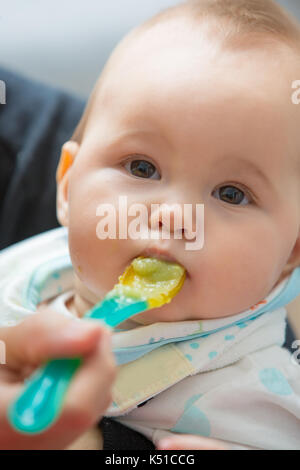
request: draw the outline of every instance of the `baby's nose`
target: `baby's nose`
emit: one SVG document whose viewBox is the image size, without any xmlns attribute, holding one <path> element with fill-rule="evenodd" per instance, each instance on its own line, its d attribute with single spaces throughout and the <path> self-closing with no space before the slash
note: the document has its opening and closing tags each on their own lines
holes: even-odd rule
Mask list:
<svg viewBox="0 0 300 470">
<path fill-rule="evenodd" d="M 166 235 L 173 234 L 174 238 L 182 238 L 184 234 L 184 216 L 183 205 L 177 203 L 169 204 L 164 203 L 157 205 L 152 205 L 150 217 L 150 227 L 151 231 L 157 231 L 161 230 Z M 153 206 L 159 206 L 154 208 Z"/>
</svg>

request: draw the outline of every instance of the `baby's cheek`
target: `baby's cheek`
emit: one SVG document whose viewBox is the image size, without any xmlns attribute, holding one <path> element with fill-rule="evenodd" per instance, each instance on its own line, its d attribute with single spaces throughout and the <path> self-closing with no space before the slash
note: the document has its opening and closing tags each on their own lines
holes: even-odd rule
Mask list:
<svg viewBox="0 0 300 470">
<path fill-rule="evenodd" d="M 121 248 L 119 240 L 98 240 L 93 225 L 81 231 L 78 228 L 70 230 L 69 241 L 70 252 L 73 265 L 79 277 L 88 288 L 96 294 L 102 295 L 112 288 L 116 282 L 117 278 L 120 274 L 118 266 Z"/>
<path fill-rule="evenodd" d="M 245 246 L 245 240 L 238 244 L 232 254 L 232 256 L 227 258 L 226 262 L 228 270 L 223 271 L 223 276 L 226 287 L 234 300 L 235 305 L 233 307 L 234 311 L 241 311 L 250 307 L 261 300 L 268 295 L 274 284 L 278 275 L 278 244 L 274 239 L 265 244 L 262 238 L 254 238 L 247 238 L 247 243 Z"/>
<path fill-rule="evenodd" d="M 77 180 L 73 181 L 70 192 L 69 207 L 69 247 L 73 265 L 78 275 L 83 282 L 90 285 L 94 279 L 98 282 L 103 282 L 103 278 L 109 282 L 110 277 L 109 269 L 111 269 L 108 263 L 105 264 L 107 257 L 111 256 L 117 250 L 111 240 L 99 240 L 97 233 L 97 226 L 99 219 L 97 215 L 97 208 L 101 199 L 101 195 L 90 181 L 84 179 L 80 182 Z M 96 279 L 100 276 L 100 279 Z"/>
<path fill-rule="evenodd" d="M 278 253 L 280 249 L 280 245 L 269 229 L 270 240 L 267 244 L 259 231 L 244 230 L 227 230 L 223 226 L 223 232 L 214 232 L 211 237 L 206 237 L 206 244 L 202 250 L 195 255 L 194 271 L 195 300 L 201 307 L 202 312 L 208 317 L 233 315 L 247 309 L 264 298 L 269 292 L 276 281 L 278 270 Z"/>
</svg>

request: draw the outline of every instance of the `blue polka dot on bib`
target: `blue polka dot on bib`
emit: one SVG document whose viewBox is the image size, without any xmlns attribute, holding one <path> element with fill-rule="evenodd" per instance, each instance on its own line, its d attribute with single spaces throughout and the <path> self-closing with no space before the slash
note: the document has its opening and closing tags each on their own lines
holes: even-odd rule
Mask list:
<svg viewBox="0 0 300 470">
<path fill-rule="evenodd" d="M 259 373 L 259 378 L 261 382 L 268 391 L 277 395 L 289 395 L 293 393 L 293 391 L 290 385 L 287 380 L 281 372 L 281 371 L 275 368 L 264 368 Z"/>
</svg>

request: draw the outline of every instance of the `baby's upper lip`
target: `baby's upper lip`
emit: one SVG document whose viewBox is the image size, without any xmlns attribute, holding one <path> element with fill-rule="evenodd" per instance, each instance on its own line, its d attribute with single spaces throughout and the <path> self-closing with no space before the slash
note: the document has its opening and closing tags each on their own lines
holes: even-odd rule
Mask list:
<svg viewBox="0 0 300 470">
<path fill-rule="evenodd" d="M 182 266 L 182 264 L 172 255 L 166 250 L 163 249 L 158 247 L 147 247 L 139 256 L 149 257 L 153 257 L 166 261 L 178 264 Z"/>
</svg>

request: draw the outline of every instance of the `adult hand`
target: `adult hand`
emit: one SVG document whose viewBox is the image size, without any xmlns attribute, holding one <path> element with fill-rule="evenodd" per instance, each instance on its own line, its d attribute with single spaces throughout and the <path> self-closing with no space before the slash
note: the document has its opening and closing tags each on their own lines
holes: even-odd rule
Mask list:
<svg viewBox="0 0 300 470">
<path fill-rule="evenodd" d="M 0 364 L 0 449 L 64 449 L 99 421 L 111 401 L 111 390 L 116 372 L 114 360 L 111 348 L 111 335 L 108 329 L 95 320 L 76 320 L 70 319 L 48 309 L 35 314 L 13 327 L 0 328 L 0 339 L 4 342 L 6 350 L 6 364 Z M 7 411 L 8 407 L 21 391 L 23 386 L 23 381 L 37 368 L 51 358 L 83 356 L 83 364 L 76 372 L 67 392 L 61 414 L 51 428 L 38 435 L 28 435 L 20 434 L 12 428 L 7 418 Z"/>
</svg>

